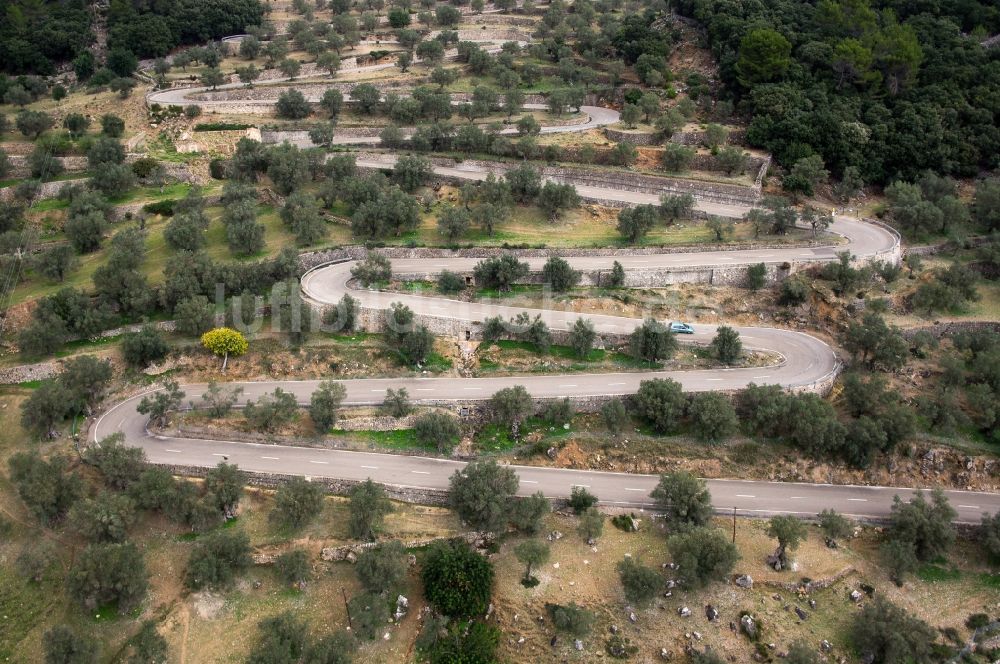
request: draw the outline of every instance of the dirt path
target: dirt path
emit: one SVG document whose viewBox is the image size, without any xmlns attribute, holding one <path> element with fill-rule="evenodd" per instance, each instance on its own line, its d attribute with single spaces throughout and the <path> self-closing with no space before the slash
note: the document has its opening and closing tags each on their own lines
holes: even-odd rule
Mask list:
<svg viewBox="0 0 1000 664">
<path fill-rule="evenodd" d="M 183 624 L 183 633 L 181 643 L 180 660 L 180 664 L 186 664 L 187 645 L 190 626 L 190 617 L 191 611 L 189 606 L 185 606 L 182 618 Z"/>
</svg>

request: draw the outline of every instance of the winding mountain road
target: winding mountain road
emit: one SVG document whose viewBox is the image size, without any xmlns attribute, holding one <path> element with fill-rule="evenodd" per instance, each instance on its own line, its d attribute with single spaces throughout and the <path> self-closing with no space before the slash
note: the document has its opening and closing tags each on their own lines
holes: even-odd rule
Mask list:
<svg viewBox="0 0 1000 664">
<path fill-rule="evenodd" d="M 143 448 L 151 462 L 163 465 L 209 467 L 225 461 L 248 471 L 358 480 L 370 478 L 383 484 L 424 489 L 447 489 L 449 476 L 465 464 L 455 460 L 218 440 L 161 437 L 147 432 L 146 418 L 134 410 L 142 395 L 137 395 L 108 409 L 90 430 L 94 441 L 121 431 L 129 444 Z M 708 480 L 713 504 L 721 513 L 736 509 L 743 516 L 765 516 L 778 513 L 810 516 L 829 508 L 859 519 L 884 519 L 890 512 L 894 495 L 907 500 L 914 490 L 901 488 L 731 480 Z M 658 480 L 657 476 L 515 465 L 514 469 L 520 478 L 519 494 L 526 495 L 541 491 L 548 497 L 568 497 L 574 486 L 584 486 L 609 506 L 645 509 L 652 506 L 649 495 Z M 405 387 L 419 400 L 425 385 L 467 398 L 468 379 L 368 379 L 346 381 L 350 403 L 378 403 L 387 388 Z M 958 522 L 977 523 L 983 513 L 1000 511 L 1000 495 L 976 492 L 947 491 L 948 498 L 958 512 Z M 278 387 L 292 392 L 302 402 L 306 402 L 319 381 L 276 381 L 264 383 L 242 383 L 245 398 L 254 399 Z M 207 385 L 185 385 L 186 399 L 197 400 Z M 576 376 L 563 376 L 558 380 L 576 380 Z M 520 383 L 532 384 L 533 377 Z"/>
<path fill-rule="evenodd" d="M 671 376 L 690 391 L 738 389 L 751 382 L 801 387 L 820 381 L 837 369 L 837 359 L 831 347 L 815 337 L 788 329 L 737 327 L 747 348 L 775 353 L 782 359 L 773 366 L 711 370 L 475 378 L 408 378 L 344 380 L 349 405 L 381 404 L 387 389 L 406 388 L 414 402 L 476 401 L 489 398 L 496 390 L 520 384 L 537 398 L 602 396 L 633 393 L 642 379 Z M 146 418 L 135 410 L 141 394 L 110 407 L 90 428 L 93 441 L 121 430 L 129 444 L 142 447 L 154 464 L 211 467 L 222 461 L 235 463 L 245 470 L 355 480 L 370 478 L 389 485 L 442 490 L 462 462 L 446 459 L 219 440 L 162 437 L 146 430 Z M 883 519 L 890 513 L 893 496 L 910 497 L 912 489 L 731 480 L 709 480 L 714 506 L 721 511 L 736 509 L 742 515 L 797 514 L 807 516 L 828 508 L 862 519 Z M 320 305 L 334 303 L 346 292 L 359 299 L 364 307 L 383 308 L 393 301 L 403 301 L 418 313 L 472 323 L 493 315 L 511 316 L 524 309 L 507 305 L 461 302 L 437 297 L 356 289 L 349 281 L 350 261 L 323 266 L 306 274 L 301 284 L 305 295 Z M 539 491 L 550 497 L 567 497 L 574 486 L 585 486 L 607 505 L 643 509 L 652 506 L 648 495 L 658 480 L 655 476 L 528 466 L 513 466 L 521 479 L 520 492 L 525 495 Z M 842 246 L 618 256 L 627 271 L 654 267 L 723 266 L 752 262 L 819 261 L 832 259 Z M 897 241 L 887 230 L 847 218 L 838 218 L 833 230 L 845 236 L 850 250 L 860 256 L 876 255 Z M 977 523 L 982 513 L 1000 511 L 1000 495 L 978 492 L 949 491 L 948 495 L 962 522 Z M 305 405 L 320 381 L 273 381 L 242 383 L 244 400 L 254 400 L 278 387 L 293 393 L 299 402 Z M 451 258 L 396 260 L 393 268 L 401 273 L 431 276 L 444 269 L 468 270 L 473 259 Z M 599 331 L 627 333 L 638 323 L 637 319 L 587 315 Z M 536 311 L 555 329 L 566 329 L 580 313 L 545 309 Z M 609 268 L 611 257 L 568 257 L 574 267 L 589 270 Z M 695 325 L 695 333 L 682 341 L 705 342 L 715 333 L 715 326 Z M 186 400 L 197 402 L 207 385 L 185 385 Z M 528 259 L 533 269 L 539 269 L 541 259 Z"/>
<path fill-rule="evenodd" d="M 635 393 L 641 380 L 664 376 L 680 381 L 686 391 L 737 390 L 751 382 L 803 389 L 826 380 L 839 369 L 835 352 L 822 340 L 800 332 L 776 328 L 739 327 L 745 348 L 770 352 L 781 359 L 771 366 L 708 370 L 549 375 L 477 378 L 344 379 L 347 405 L 381 404 L 388 388 L 406 388 L 415 403 L 484 400 L 503 387 L 522 385 L 536 398 L 609 396 Z M 380 483 L 427 489 L 445 489 L 450 475 L 464 463 L 445 459 L 230 441 L 164 437 L 148 432 L 146 417 L 136 412 L 141 393 L 112 406 L 91 426 L 90 437 L 94 442 L 120 430 L 129 444 L 143 448 L 151 462 L 166 465 L 208 467 L 225 460 L 246 470 L 354 480 L 371 478 Z M 769 266 L 834 261 L 837 251 L 847 250 L 860 259 L 880 257 L 898 261 L 899 237 L 884 227 L 838 215 L 829 231 L 844 237 L 846 243 L 826 246 L 628 255 L 611 257 L 567 256 L 574 268 L 590 272 L 610 270 L 613 259 L 621 262 L 627 272 L 661 269 L 675 270 L 737 267 L 762 262 Z M 420 315 L 467 323 L 470 328 L 488 316 L 510 317 L 522 311 L 540 315 L 552 329 L 567 330 L 580 315 L 591 320 L 599 332 L 628 333 L 637 325 L 638 319 L 563 311 L 553 306 L 535 310 L 485 302 L 472 303 L 428 295 L 391 293 L 357 289 L 349 282 L 351 261 L 313 268 L 302 279 L 303 294 L 317 306 L 330 306 L 348 292 L 366 308 L 385 309 L 393 302 L 403 302 Z M 880 519 L 889 515 L 894 494 L 908 499 L 913 489 L 733 480 L 709 480 L 714 506 L 721 511 L 736 509 L 743 515 L 796 514 L 813 515 L 828 507 L 857 518 Z M 657 482 L 657 476 L 513 465 L 520 478 L 520 494 L 542 491 L 548 497 L 567 497 L 574 486 L 585 486 L 605 504 L 643 509 L 652 505 L 648 495 Z M 395 272 L 431 278 L 443 270 L 470 272 L 476 259 L 453 257 L 394 260 Z M 961 522 L 978 522 L 982 513 L 1000 511 L 1000 495 L 980 492 L 947 491 Z M 584 199 L 634 204 L 658 203 L 659 193 L 638 187 L 627 189 L 577 184 L 577 190 Z M 320 381 L 271 381 L 242 384 L 244 400 L 253 400 L 281 386 L 305 405 Z M 590 116 L 585 124 L 545 127 L 542 132 L 581 131 L 618 122 L 617 111 L 587 105 L 580 110 Z M 184 88 L 152 92 L 148 101 L 164 104 L 195 104 L 208 107 L 229 103 L 191 98 L 206 88 Z M 482 180 L 489 170 L 472 162 L 449 167 L 435 165 L 435 173 L 448 178 Z M 696 207 L 710 214 L 739 217 L 750 208 L 708 200 L 697 200 Z M 360 167 L 391 168 L 396 155 L 380 154 L 358 159 Z M 695 334 L 680 340 L 704 344 L 715 334 L 715 325 L 695 325 Z M 197 401 L 207 385 L 183 385 L 187 400 Z M 540 270 L 543 259 L 527 259 L 533 270 Z M 359 143 L 357 137 L 342 137 L 334 142 Z M 273 99 L 250 103 L 273 104 Z M 491 171 L 505 168 L 497 162 Z"/>
</svg>

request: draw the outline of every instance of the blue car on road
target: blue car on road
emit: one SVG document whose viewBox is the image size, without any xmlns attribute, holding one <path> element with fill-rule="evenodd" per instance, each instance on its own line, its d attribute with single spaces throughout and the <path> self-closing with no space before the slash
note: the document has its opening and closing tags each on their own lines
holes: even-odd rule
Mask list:
<svg viewBox="0 0 1000 664">
<path fill-rule="evenodd" d="M 680 322 L 670 322 L 670 330 L 675 333 L 680 334 L 694 334 L 694 330 L 692 326 L 686 323 Z"/>
</svg>

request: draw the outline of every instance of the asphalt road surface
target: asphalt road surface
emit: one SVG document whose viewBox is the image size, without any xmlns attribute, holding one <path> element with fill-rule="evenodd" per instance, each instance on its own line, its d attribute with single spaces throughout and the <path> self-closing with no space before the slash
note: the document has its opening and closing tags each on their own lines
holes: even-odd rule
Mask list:
<svg viewBox="0 0 1000 664">
<path fill-rule="evenodd" d="M 91 431 L 96 441 L 120 430 L 130 444 L 143 448 L 153 463 L 176 465 L 213 466 L 223 461 L 234 463 L 244 470 L 357 480 L 369 478 L 381 483 L 407 487 L 445 489 L 450 475 L 463 466 L 462 462 L 434 458 L 223 441 L 159 437 L 146 432 L 146 418 L 134 411 L 141 394 L 114 406 L 101 416 Z M 708 480 L 715 508 L 724 514 L 735 507 L 742 516 L 763 516 L 780 513 L 810 516 L 828 508 L 861 519 L 878 519 L 888 516 L 895 495 L 908 500 L 913 490 L 896 488 L 731 480 Z M 658 481 L 656 476 L 512 465 L 520 479 L 520 494 L 526 495 L 541 491 L 548 497 L 568 497 L 574 486 L 584 486 L 606 505 L 643 509 L 651 507 L 650 492 Z M 1000 494 L 952 491 L 946 494 L 959 515 L 959 522 L 977 523 L 983 513 L 1000 511 Z M 406 387 L 412 391 L 425 382 L 418 380 L 348 381 L 350 402 L 377 402 L 386 387 Z M 255 398 L 277 386 L 293 391 L 300 400 L 306 399 L 318 382 L 244 383 L 246 398 Z M 206 385 L 185 385 L 186 399 L 198 399 Z"/>
<path fill-rule="evenodd" d="M 712 370 L 478 378 L 355 379 L 342 381 L 347 389 L 346 404 L 379 404 L 388 388 L 406 387 L 414 402 L 482 400 L 505 387 L 523 384 L 534 397 L 599 396 L 635 393 L 641 380 L 664 376 L 680 381 L 686 391 L 733 390 L 752 382 L 798 388 L 823 379 L 838 368 L 834 350 L 817 338 L 788 329 L 737 327 L 746 349 L 772 352 L 781 359 L 766 367 Z M 235 463 L 245 470 L 360 480 L 370 477 L 379 483 L 441 490 L 463 462 L 422 457 L 210 440 L 159 437 L 146 431 L 147 419 L 135 410 L 140 394 L 109 408 L 90 430 L 94 441 L 121 430 L 129 443 L 143 448 L 153 463 L 212 467 L 221 461 Z M 889 514 L 894 495 L 909 499 L 913 489 L 729 480 L 709 480 L 714 506 L 724 512 L 734 508 L 744 515 L 792 514 L 813 515 L 828 507 L 857 518 L 884 518 Z M 574 267 L 590 271 L 609 269 L 616 259 L 628 270 L 694 267 L 815 262 L 833 260 L 837 251 L 848 250 L 857 257 L 869 257 L 891 249 L 899 239 L 878 226 L 838 215 L 829 231 L 843 236 L 847 243 L 822 247 L 673 253 L 611 257 L 566 257 Z M 350 262 L 315 269 L 303 278 L 303 293 L 320 304 L 333 304 L 347 291 L 368 307 L 382 308 L 400 300 L 418 313 L 474 323 L 494 314 L 509 317 L 523 310 L 502 304 L 470 303 L 417 294 L 392 294 L 356 289 L 348 285 Z M 605 504 L 643 509 L 651 506 L 649 494 L 658 479 L 654 476 L 514 465 L 521 481 L 520 494 L 542 491 L 548 497 L 568 497 L 574 486 L 585 486 Z M 963 522 L 978 522 L 982 513 L 1000 511 L 1000 494 L 952 491 L 946 493 Z M 450 257 L 446 258 L 394 261 L 394 271 L 431 277 L 445 269 L 467 272 L 476 260 Z M 242 384 L 244 400 L 255 399 L 277 387 L 290 391 L 304 405 L 319 381 L 274 381 Z M 620 201 L 628 204 L 659 203 L 657 194 L 579 185 L 576 190 L 586 199 Z M 618 112 L 598 107 L 582 107 L 589 117 L 586 124 L 544 127 L 545 132 L 580 131 L 618 122 Z M 206 88 L 186 88 L 152 92 L 150 102 L 211 106 L 226 102 L 192 101 L 189 96 Z M 612 316 L 586 315 L 600 332 L 631 332 L 639 320 Z M 470 163 L 451 167 L 435 167 L 437 175 L 474 180 L 486 178 L 486 170 Z M 567 329 L 580 314 L 549 308 L 536 311 L 554 329 Z M 748 208 L 701 200 L 695 206 L 711 214 L 738 217 Z M 706 343 L 715 333 L 715 326 L 695 325 L 695 334 L 681 340 Z M 396 157 L 385 154 L 359 166 L 390 167 Z M 185 385 L 186 400 L 198 401 L 206 385 Z M 540 269 L 543 259 L 527 259 L 533 269 Z M 372 70 L 395 65 L 375 65 Z"/>
</svg>

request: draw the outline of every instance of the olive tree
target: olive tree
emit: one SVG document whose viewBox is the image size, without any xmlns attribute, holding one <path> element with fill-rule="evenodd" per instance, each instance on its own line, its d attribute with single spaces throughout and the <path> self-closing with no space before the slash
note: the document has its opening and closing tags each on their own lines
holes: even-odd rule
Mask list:
<svg viewBox="0 0 1000 664">
<path fill-rule="evenodd" d="M 671 528 L 679 529 L 708 525 L 712 515 L 711 497 L 704 481 L 685 471 L 680 470 L 661 475 L 659 483 L 651 495 Z"/>
<path fill-rule="evenodd" d="M 511 499 L 516 494 L 519 483 L 517 476 L 511 468 L 497 464 L 494 459 L 482 461 L 473 461 L 460 470 L 456 470 L 450 479 L 448 495 L 449 503 L 462 520 L 477 530 L 491 532 L 503 532 L 510 518 Z"/>
</svg>

